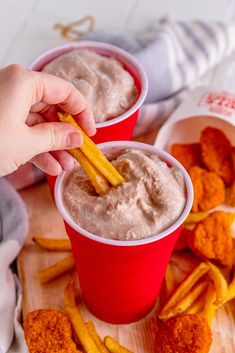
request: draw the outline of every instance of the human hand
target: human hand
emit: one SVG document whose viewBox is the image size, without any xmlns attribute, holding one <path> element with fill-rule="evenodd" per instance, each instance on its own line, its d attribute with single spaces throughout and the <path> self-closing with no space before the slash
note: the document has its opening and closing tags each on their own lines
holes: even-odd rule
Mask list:
<svg viewBox="0 0 235 353">
<path fill-rule="evenodd" d="M 58 77 L 44 73 L 35 72 L 27 70 L 17 65 L 12 65 L 0 70 L 0 172 L 0 176 L 10 174 L 28 161 L 32 162 L 38 167 L 45 172 L 52 175 L 56 175 L 60 174 L 62 170 L 70 170 L 74 165 L 74 159 L 64 150 L 81 146 L 83 139 L 81 133 L 75 128 L 67 124 L 58 122 L 56 114 L 58 107 L 74 116 L 78 123 L 88 135 L 92 136 L 96 132 L 94 119 L 91 111 L 88 107 L 86 100 L 72 84 Z"/>
</svg>

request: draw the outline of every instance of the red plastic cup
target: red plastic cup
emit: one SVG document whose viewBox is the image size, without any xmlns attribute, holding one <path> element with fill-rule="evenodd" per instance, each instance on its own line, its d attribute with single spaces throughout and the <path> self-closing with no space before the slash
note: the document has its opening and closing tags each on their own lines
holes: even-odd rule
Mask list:
<svg viewBox="0 0 235 353">
<path fill-rule="evenodd" d="M 35 71 L 41 71 L 46 64 L 65 53 L 75 49 L 90 49 L 101 55 L 115 58 L 118 61 L 122 63 L 124 67 L 131 75 L 134 79 L 138 92 L 138 97 L 135 103 L 124 113 L 114 118 L 104 122 L 96 123 L 97 132 L 96 135 L 91 138 L 96 143 L 117 140 L 130 140 L 132 137 L 133 131 L 137 121 L 140 106 L 143 104 L 147 93 L 148 86 L 147 77 L 142 67 L 132 55 L 121 49 L 115 46 L 101 42 L 89 41 L 82 41 L 80 42 L 70 42 L 48 50 L 35 59 L 28 68 Z M 52 194 L 54 190 L 55 177 L 47 176 L 47 178 Z"/>
<path fill-rule="evenodd" d="M 88 232 L 75 223 L 63 206 L 62 197 L 62 186 L 65 172 L 58 177 L 55 186 L 55 199 L 57 207 L 64 220 L 66 230 L 71 242 L 74 257 L 81 288 L 85 303 L 92 313 L 102 320 L 115 324 L 123 324 L 136 321 L 144 317 L 154 305 L 159 292 L 168 262 L 184 221 L 191 209 L 193 200 L 193 189 L 191 181 L 186 171 L 178 161 L 167 153 L 153 146 L 141 143 L 116 141 L 98 145 L 105 154 L 128 148 L 135 148 L 156 154 L 170 166 L 176 166 L 183 173 L 186 189 L 186 203 L 183 211 L 175 223 L 165 230 L 158 234 L 145 239 L 130 241 L 123 241 L 107 239 Z"/>
</svg>

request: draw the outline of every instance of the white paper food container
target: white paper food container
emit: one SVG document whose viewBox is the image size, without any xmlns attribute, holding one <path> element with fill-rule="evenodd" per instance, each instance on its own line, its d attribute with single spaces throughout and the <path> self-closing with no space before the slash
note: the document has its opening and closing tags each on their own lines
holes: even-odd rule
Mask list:
<svg viewBox="0 0 235 353">
<path fill-rule="evenodd" d="M 216 88 L 206 87 L 198 87 L 190 95 L 175 111 L 160 130 L 154 144 L 158 147 L 166 151 L 170 152 L 172 143 L 190 143 L 199 142 L 201 131 L 206 127 L 210 126 L 218 128 L 223 131 L 232 144 L 235 145 L 235 93 L 220 90 Z"/>
</svg>

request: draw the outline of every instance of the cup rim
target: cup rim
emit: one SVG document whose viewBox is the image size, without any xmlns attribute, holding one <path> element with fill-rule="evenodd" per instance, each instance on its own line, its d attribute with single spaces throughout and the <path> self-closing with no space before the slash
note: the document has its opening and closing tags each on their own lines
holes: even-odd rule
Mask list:
<svg viewBox="0 0 235 353">
<path fill-rule="evenodd" d="M 134 148 L 156 153 L 161 159 L 178 168 L 183 174 L 185 183 L 187 196 L 184 208 L 181 214 L 175 222 L 169 227 L 156 235 L 151 236 L 143 239 L 135 240 L 117 240 L 101 237 L 103 236 L 96 235 L 84 229 L 75 223 L 63 206 L 61 191 L 62 189 L 62 183 L 64 178 L 69 172 L 63 172 L 58 176 L 56 180 L 54 192 L 55 198 L 55 202 L 58 210 L 60 214 L 63 218 L 65 222 L 69 224 L 74 230 L 85 237 L 100 243 L 117 246 L 126 246 L 124 247 L 144 245 L 151 243 L 161 239 L 171 234 L 178 228 L 182 225 L 184 221 L 190 212 L 193 203 L 193 199 L 194 195 L 192 182 L 187 172 L 183 166 L 172 156 L 168 153 L 154 146 L 143 143 L 130 141 L 113 141 L 99 144 L 98 147 L 101 149 L 109 147 L 126 148 Z"/>
<path fill-rule="evenodd" d="M 35 58 L 29 66 L 29 70 L 34 70 L 36 65 L 39 65 L 41 61 L 45 60 L 49 56 L 58 52 L 64 49 L 65 50 L 69 49 L 73 50 L 79 48 L 86 47 L 108 50 L 106 51 L 112 52 L 119 55 L 126 61 L 130 63 L 137 71 L 141 85 L 141 91 L 135 103 L 129 109 L 119 116 L 109 120 L 102 122 L 96 123 L 96 127 L 99 128 L 107 127 L 120 122 L 128 118 L 136 112 L 140 107 L 143 103 L 146 97 L 148 89 L 148 80 L 145 71 L 142 66 L 138 61 L 133 55 L 118 47 L 107 43 L 96 41 L 87 41 L 71 42 L 71 41 L 64 44 L 48 49 Z"/>
</svg>

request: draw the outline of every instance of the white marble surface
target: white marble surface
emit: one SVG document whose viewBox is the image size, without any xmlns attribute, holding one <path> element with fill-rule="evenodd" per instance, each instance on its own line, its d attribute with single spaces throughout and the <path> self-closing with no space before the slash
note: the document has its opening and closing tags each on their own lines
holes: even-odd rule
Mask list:
<svg viewBox="0 0 235 353">
<path fill-rule="evenodd" d="M 235 0 L 199 0 L 195 1 L 185 0 L 89 0 L 0 0 L 0 41 L 1 45 L 0 58 L 0 66 L 4 66 L 10 63 L 16 62 L 26 66 L 31 62 L 33 58 L 47 48 L 57 45 L 63 41 L 53 29 L 53 24 L 58 21 L 66 23 L 76 20 L 85 15 L 92 15 L 96 18 L 97 27 L 103 27 L 121 30 L 139 30 L 152 22 L 161 16 L 170 15 L 177 18 L 184 19 L 190 19 L 194 18 L 211 20 L 216 19 L 227 21 L 233 17 Z"/>
</svg>

